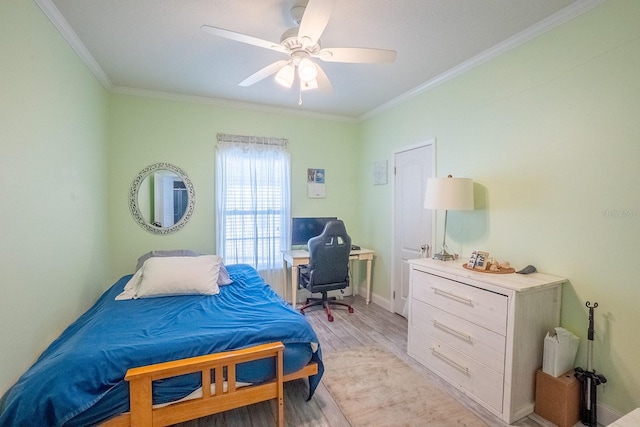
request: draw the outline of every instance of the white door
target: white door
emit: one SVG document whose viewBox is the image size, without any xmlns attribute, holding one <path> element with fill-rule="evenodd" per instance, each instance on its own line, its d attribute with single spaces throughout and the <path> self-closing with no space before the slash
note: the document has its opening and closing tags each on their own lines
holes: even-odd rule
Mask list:
<svg viewBox="0 0 640 427">
<path fill-rule="evenodd" d="M 422 246 L 429 245 L 429 254 L 432 254 L 432 211 L 423 207 L 427 178 L 434 176 L 434 140 L 423 145 L 395 153 L 394 162 L 394 226 L 392 280 L 392 295 L 394 312 L 406 316 L 407 314 L 406 304 L 409 288 L 409 267 L 408 260 L 420 257 Z"/>
</svg>

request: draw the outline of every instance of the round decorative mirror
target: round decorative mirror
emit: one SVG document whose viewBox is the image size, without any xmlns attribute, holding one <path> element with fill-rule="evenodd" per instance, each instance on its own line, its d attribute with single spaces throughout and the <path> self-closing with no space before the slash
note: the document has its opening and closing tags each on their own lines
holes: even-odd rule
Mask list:
<svg viewBox="0 0 640 427">
<path fill-rule="evenodd" d="M 131 187 L 129 197 L 129 206 L 133 217 L 142 228 L 154 234 L 170 234 L 182 228 L 190 218 L 193 212 L 195 203 L 195 195 L 193 185 L 184 171 L 171 163 L 156 163 L 145 168 L 136 176 Z"/>
</svg>

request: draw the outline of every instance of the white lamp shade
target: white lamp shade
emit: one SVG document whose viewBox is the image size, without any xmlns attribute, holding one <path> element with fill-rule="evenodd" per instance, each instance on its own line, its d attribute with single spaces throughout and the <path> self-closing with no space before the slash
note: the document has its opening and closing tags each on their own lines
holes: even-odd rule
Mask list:
<svg viewBox="0 0 640 427">
<path fill-rule="evenodd" d="M 302 58 L 298 64 L 298 75 L 301 81 L 308 82 L 314 80 L 317 76 L 318 73 L 315 64 L 311 60 L 307 58 Z"/>
<path fill-rule="evenodd" d="M 291 88 L 294 80 L 294 76 L 295 70 L 291 64 L 287 64 L 278 71 L 275 77 L 276 82 L 283 86 L 287 88 Z"/>
<path fill-rule="evenodd" d="M 441 178 L 428 178 L 427 182 L 424 207 L 428 209 L 467 210 L 474 210 L 474 202 L 473 183 L 472 179 L 464 178 L 443 177 Z"/>
</svg>

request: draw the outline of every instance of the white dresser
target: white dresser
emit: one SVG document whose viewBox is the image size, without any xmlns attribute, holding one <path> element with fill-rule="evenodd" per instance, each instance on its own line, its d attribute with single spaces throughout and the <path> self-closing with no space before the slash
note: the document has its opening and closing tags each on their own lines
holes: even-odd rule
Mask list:
<svg viewBox="0 0 640 427">
<path fill-rule="evenodd" d="M 408 354 L 509 424 L 534 411 L 535 373 L 542 365 L 544 337 L 547 331 L 560 324 L 561 287 L 567 279 L 540 273 L 527 275 L 482 273 L 465 269 L 462 261 L 441 261 L 429 259 L 411 260 L 409 304 Z"/>
</svg>

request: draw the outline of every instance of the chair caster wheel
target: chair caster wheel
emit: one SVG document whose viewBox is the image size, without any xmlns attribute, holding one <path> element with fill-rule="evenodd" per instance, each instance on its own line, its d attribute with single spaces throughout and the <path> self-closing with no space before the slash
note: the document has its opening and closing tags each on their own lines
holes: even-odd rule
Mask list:
<svg viewBox="0 0 640 427">
<path fill-rule="evenodd" d="M 334 320 L 333 316 L 331 315 L 328 316 L 328 321 L 331 322 L 335 321 Z"/>
<path fill-rule="evenodd" d="M 353 307 L 349 307 L 348 309 L 349 313 L 353 313 L 354 311 Z"/>
</svg>

